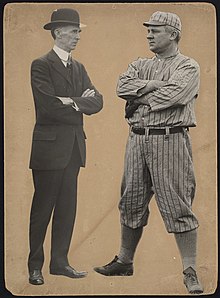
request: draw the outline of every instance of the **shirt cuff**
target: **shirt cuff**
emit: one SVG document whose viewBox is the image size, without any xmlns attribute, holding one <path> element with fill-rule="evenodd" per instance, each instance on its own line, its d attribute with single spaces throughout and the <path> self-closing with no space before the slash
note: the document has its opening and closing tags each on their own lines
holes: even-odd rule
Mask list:
<svg viewBox="0 0 220 298">
<path fill-rule="evenodd" d="M 75 102 L 73 101 L 72 107 L 77 111 L 79 111 L 79 108 Z"/>
</svg>

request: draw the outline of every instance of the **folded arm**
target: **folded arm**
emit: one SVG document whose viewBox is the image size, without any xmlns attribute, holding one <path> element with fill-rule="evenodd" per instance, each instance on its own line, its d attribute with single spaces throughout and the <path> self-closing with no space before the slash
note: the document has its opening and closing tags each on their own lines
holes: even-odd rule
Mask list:
<svg viewBox="0 0 220 298">
<path fill-rule="evenodd" d="M 31 83 L 36 107 L 44 113 L 49 118 L 62 122 L 74 123 L 74 116 L 80 112 L 89 115 L 96 113 L 102 109 L 103 105 L 103 101 L 102 96 L 92 84 L 83 66 L 82 78 L 83 86 L 84 90 L 90 89 L 90 92 L 83 92 L 82 96 L 69 98 L 67 97 L 57 97 L 47 64 L 41 60 L 36 60 L 32 63 L 31 70 Z"/>
<path fill-rule="evenodd" d="M 64 105 L 68 105 L 75 109 L 75 110 L 80 112 L 80 110 L 78 106 L 71 97 L 59 97 L 57 95 L 57 98 L 59 98 Z M 87 89 L 83 92 L 82 97 L 92 97 L 90 96 L 94 97 L 95 95 L 95 90 L 93 90 Z"/>
<path fill-rule="evenodd" d="M 157 86 L 157 82 L 161 82 L 160 81 L 156 81 L 146 80 L 140 78 L 140 70 L 142 66 L 142 59 L 139 58 L 139 59 L 129 64 L 128 68 L 126 72 L 119 76 L 119 78 L 116 91 L 118 96 L 128 101 L 132 101 L 140 97 L 144 94 L 148 93 L 154 90 Z"/>
<path fill-rule="evenodd" d="M 46 62 L 39 59 L 32 62 L 31 68 L 31 84 L 34 97 L 35 103 L 36 108 L 41 112 L 41 115 L 45 115 L 49 119 L 63 123 L 69 123 L 74 124 L 74 120 L 77 113 L 71 106 L 64 105 L 56 96 L 53 82 L 52 82 L 50 74 L 49 69 Z"/>
<path fill-rule="evenodd" d="M 84 66 L 82 64 L 82 80 L 83 84 L 82 88 L 83 92 L 81 96 L 82 97 L 71 97 L 79 109 L 79 111 L 87 115 L 95 114 L 96 113 L 100 111 L 103 107 L 103 98 L 102 96 L 95 87 L 92 83 L 86 71 Z"/>
<path fill-rule="evenodd" d="M 94 114 L 100 111 L 103 107 L 103 98 L 102 96 L 94 86 L 91 82 L 91 81 L 83 65 L 82 66 L 82 74 L 83 90 L 84 90 L 81 96 L 79 97 L 58 97 L 62 102 L 65 105 L 70 106 L 76 110 L 77 111 L 85 114 L 88 115 Z"/>
<path fill-rule="evenodd" d="M 168 81 L 164 85 L 157 89 L 143 96 L 136 101 L 143 104 L 149 105 L 152 111 L 157 111 L 165 109 L 170 107 L 181 106 L 185 105 L 194 98 L 197 97 L 199 90 L 199 82 L 200 72 L 198 64 L 196 62 L 189 59 L 175 70 Z"/>
</svg>

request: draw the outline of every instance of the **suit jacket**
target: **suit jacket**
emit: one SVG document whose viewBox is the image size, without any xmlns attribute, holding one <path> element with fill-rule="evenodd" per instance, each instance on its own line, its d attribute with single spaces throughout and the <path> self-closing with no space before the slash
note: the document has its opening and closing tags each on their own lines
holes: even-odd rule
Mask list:
<svg viewBox="0 0 220 298">
<path fill-rule="evenodd" d="M 74 143 L 77 140 L 82 162 L 82 166 L 85 166 L 86 156 L 85 134 L 83 128 L 83 114 L 90 115 L 99 112 L 103 106 L 103 100 L 102 96 L 92 84 L 83 65 L 77 61 L 73 59 L 72 80 L 62 61 L 52 49 L 49 53 L 33 61 L 31 67 L 31 84 L 35 106 L 36 118 L 36 122 L 33 133 L 31 154 L 30 161 L 30 168 L 40 170 L 54 170 L 66 168 L 71 156 Z M 56 96 L 65 97 L 71 97 L 78 106 L 80 111 L 77 111 L 71 106 L 64 105 Z M 95 97 L 82 97 L 81 95 L 87 88 L 95 89 Z"/>
</svg>

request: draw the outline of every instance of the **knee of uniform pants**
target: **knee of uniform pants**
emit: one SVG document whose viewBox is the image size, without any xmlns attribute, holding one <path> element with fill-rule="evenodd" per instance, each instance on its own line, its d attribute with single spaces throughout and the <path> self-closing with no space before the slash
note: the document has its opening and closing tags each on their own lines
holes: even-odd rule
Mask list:
<svg viewBox="0 0 220 298">
<path fill-rule="evenodd" d="M 149 204 L 154 193 L 153 193 L 152 189 L 152 185 L 150 182 L 149 184 L 143 185 L 143 187 L 138 186 L 138 188 L 139 192 L 134 192 L 129 190 L 129 187 L 125 188 L 118 205 L 122 222 L 123 223 L 128 226 L 132 228 L 136 228 L 147 225 L 149 216 Z"/>
<path fill-rule="evenodd" d="M 178 213 L 178 214 L 174 211 L 173 213 L 167 212 L 166 212 L 158 206 L 160 212 L 166 229 L 168 233 L 179 233 L 189 231 L 198 228 L 199 224 L 197 219 L 195 215 L 190 208 L 188 208 L 182 213 Z"/>
<path fill-rule="evenodd" d="M 166 223 L 165 226 L 168 233 L 182 233 L 190 231 L 198 228 L 199 227 L 199 223 L 198 223 L 197 219 L 193 221 L 193 224 L 186 223 L 181 226 L 180 227 L 179 223 L 175 223 L 177 224 L 171 227 L 169 226 L 166 226 Z"/>
<path fill-rule="evenodd" d="M 148 218 L 149 220 L 150 211 L 145 218 L 142 218 L 142 220 L 136 220 L 123 217 L 122 213 L 120 217 L 120 222 L 121 224 L 126 226 L 132 229 L 135 229 L 143 227 L 147 225 L 148 223 Z"/>
<path fill-rule="evenodd" d="M 118 206 L 120 213 L 120 217 L 121 223 L 129 227 L 134 229 L 135 228 L 142 227 L 147 225 L 150 212 L 149 210 L 148 203 L 142 206 L 140 206 L 126 202 L 127 201 L 123 199 L 121 199 L 118 205 Z"/>
</svg>

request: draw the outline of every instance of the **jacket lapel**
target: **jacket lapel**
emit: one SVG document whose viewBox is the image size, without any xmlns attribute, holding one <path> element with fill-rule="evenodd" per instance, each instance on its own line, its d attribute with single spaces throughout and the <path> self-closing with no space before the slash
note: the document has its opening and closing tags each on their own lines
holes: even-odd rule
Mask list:
<svg viewBox="0 0 220 298">
<path fill-rule="evenodd" d="M 72 85 L 72 82 L 68 74 L 68 71 L 64 65 L 61 60 L 56 53 L 52 50 L 48 53 L 48 59 L 51 63 L 52 67 L 58 72 Z"/>
</svg>

